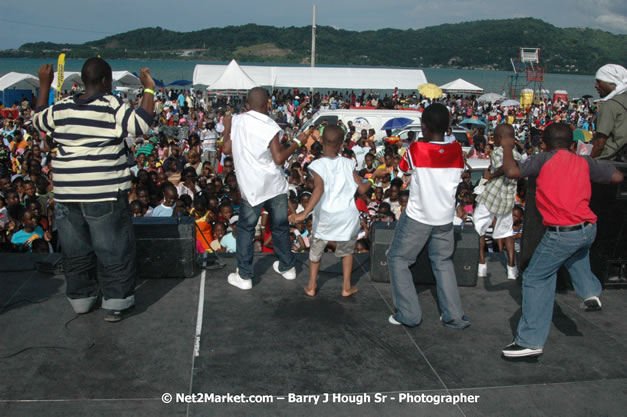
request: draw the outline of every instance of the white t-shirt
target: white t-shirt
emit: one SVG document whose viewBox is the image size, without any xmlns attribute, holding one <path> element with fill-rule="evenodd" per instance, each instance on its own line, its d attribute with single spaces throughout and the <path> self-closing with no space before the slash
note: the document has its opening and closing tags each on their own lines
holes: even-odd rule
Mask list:
<svg viewBox="0 0 627 417">
<path fill-rule="evenodd" d="M 355 155 L 357 162 L 357 170 L 359 170 L 363 168 L 363 164 L 365 157 L 365 155 L 369 152 L 371 148 L 369 146 L 363 147 L 362 147 L 358 145 L 354 145 L 351 150 L 352 150 Z"/>
<path fill-rule="evenodd" d="M 218 134 L 214 129 L 202 129 L 200 133 L 200 138 L 202 146 L 202 150 L 205 151 L 216 152 L 216 145 Z"/>
<path fill-rule="evenodd" d="M 280 167 L 274 162 L 269 146 L 275 135 L 281 131 L 280 127 L 268 116 L 252 110 L 246 113 L 233 116 L 231 136 L 234 165 L 238 173 L 238 182 L 242 196 L 252 207 L 256 206 L 280 194 L 288 194 L 288 183 Z"/>
<path fill-rule="evenodd" d="M 312 230 L 314 238 L 333 241 L 348 241 L 357 235 L 359 228 L 359 213 L 355 204 L 354 195 L 358 187 L 354 180 L 354 161 L 350 159 L 339 156 L 335 158 L 324 157 L 314 161 L 309 165 L 309 169 L 319 175 L 324 183 L 324 191 L 320 200 L 314 209 L 313 226 Z"/>
<path fill-rule="evenodd" d="M 409 187 L 410 195 L 406 210 L 407 215 L 414 220 L 428 225 L 439 226 L 451 223 L 455 213 L 455 194 L 464 165 L 464 161 L 460 144 L 456 142 L 449 144 L 441 142 L 413 142 L 401 161 L 400 169 L 411 174 L 411 181 Z"/>
</svg>

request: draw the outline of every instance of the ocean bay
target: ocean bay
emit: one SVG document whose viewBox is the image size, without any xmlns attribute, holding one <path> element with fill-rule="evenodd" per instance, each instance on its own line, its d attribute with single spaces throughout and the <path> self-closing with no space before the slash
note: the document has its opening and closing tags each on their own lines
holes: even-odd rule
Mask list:
<svg viewBox="0 0 627 417">
<path fill-rule="evenodd" d="M 422 68 L 429 82 L 439 85 L 461 78 L 481 87 L 487 92 L 494 92 L 501 93 L 507 86 L 509 78 L 513 73 L 504 71 L 470 70 L 447 68 Z M 216 62 L 197 61 L 133 60 L 107 60 L 114 71 L 123 70 L 138 72 L 141 67 L 149 67 L 153 76 L 167 83 L 181 79 L 192 80 L 195 64 L 215 64 Z M 558 74 L 546 73 L 543 87 L 552 93 L 556 90 L 567 90 L 570 97 L 580 97 L 587 94 L 597 97 L 594 87 L 594 75 Z M 12 71 L 36 75 L 40 65 L 47 63 L 52 63 L 56 66 L 55 60 L 36 58 L 1 58 L 0 63 L 0 76 Z M 80 71 L 84 60 L 66 59 L 65 71 Z M 245 71 L 246 63 L 240 63 Z M 520 80 L 524 79 L 524 74 L 520 74 Z M 227 64 L 225 61 L 219 64 Z"/>
</svg>

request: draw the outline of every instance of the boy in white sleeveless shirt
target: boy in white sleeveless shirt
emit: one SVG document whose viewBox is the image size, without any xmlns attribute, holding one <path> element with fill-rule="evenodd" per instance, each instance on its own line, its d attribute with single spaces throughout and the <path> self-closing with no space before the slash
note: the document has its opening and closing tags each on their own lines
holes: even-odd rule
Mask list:
<svg viewBox="0 0 627 417">
<path fill-rule="evenodd" d="M 321 257 L 328 242 L 333 240 L 337 244 L 335 255 L 342 258 L 343 279 L 342 296 L 348 297 L 357 292 L 359 288 L 351 286 L 351 275 L 353 263 L 353 255 L 360 224 L 358 211 L 355 204 L 354 195 L 358 188 L 360 194 L 365 192 L 370 186 L 369 182 L 363 182 L 356 172 L 354 161 L 338 155 L 343 142 L 344 133 L 342 129 L 336 126 L 327 126 L 324 131 L 322 138 L 323 150 L 323 157 L 312 162 L 308 167 L 314 176 L 314 188 L 311 198 L 304 211 L 298 214 L 290 216 L 290 223 L 302 222 L 313 210 L 313 238 L 310 248 L 310 276 L 309 283 L 305 288 L 306 295 L 315 296 Z"/>
</svg>

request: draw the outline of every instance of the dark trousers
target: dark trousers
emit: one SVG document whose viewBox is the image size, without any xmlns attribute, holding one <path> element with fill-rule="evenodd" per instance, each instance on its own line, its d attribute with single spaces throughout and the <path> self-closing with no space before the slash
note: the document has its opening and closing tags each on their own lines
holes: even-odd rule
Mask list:
<svg viewBox="0 0 627 417">
<path fill-rule="evenodd" d="M 55 219 L 61 244 L 63 264 L 67 283 L 66 294 L 76 313 L 83 313 L 91 310 L 100 292 L 103 297 L 102 308 L 116 310 L 124 309 L 134 305 L 134 292 L 136 276 L 136 254 L 135 239 L 130 210 L 126 192 L 120 192 L 117 199 L 113 201 L 78 203 L 55 203 Z"/>
</svg>

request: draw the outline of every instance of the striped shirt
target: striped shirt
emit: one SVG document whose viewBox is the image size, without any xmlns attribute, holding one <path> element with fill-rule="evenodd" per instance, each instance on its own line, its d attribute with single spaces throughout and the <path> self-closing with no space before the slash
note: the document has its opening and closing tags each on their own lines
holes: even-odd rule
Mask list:
<svg viewBox="0 0 627 417">
<path fill-rule="evenodd" d="M 50 134 L 58 146 L 57 156 L 52 160 L 52 170 L 54 182 L 55 200 L 61 202 L 91 202 L 116 200 L 119 190 L 130 190 L 131 178 L 123 137 L 140 135 L 148 131 L 153 117 L 141 108 L 133 109 L 128 103 L 124 103 L 115 96 L 100 94 L 87 99 L 81 99 L 78 95 L 64 99 L 47 108 L 38 108 L 33 120 L 34 126 L 39 130 Z"/>
</svg>

